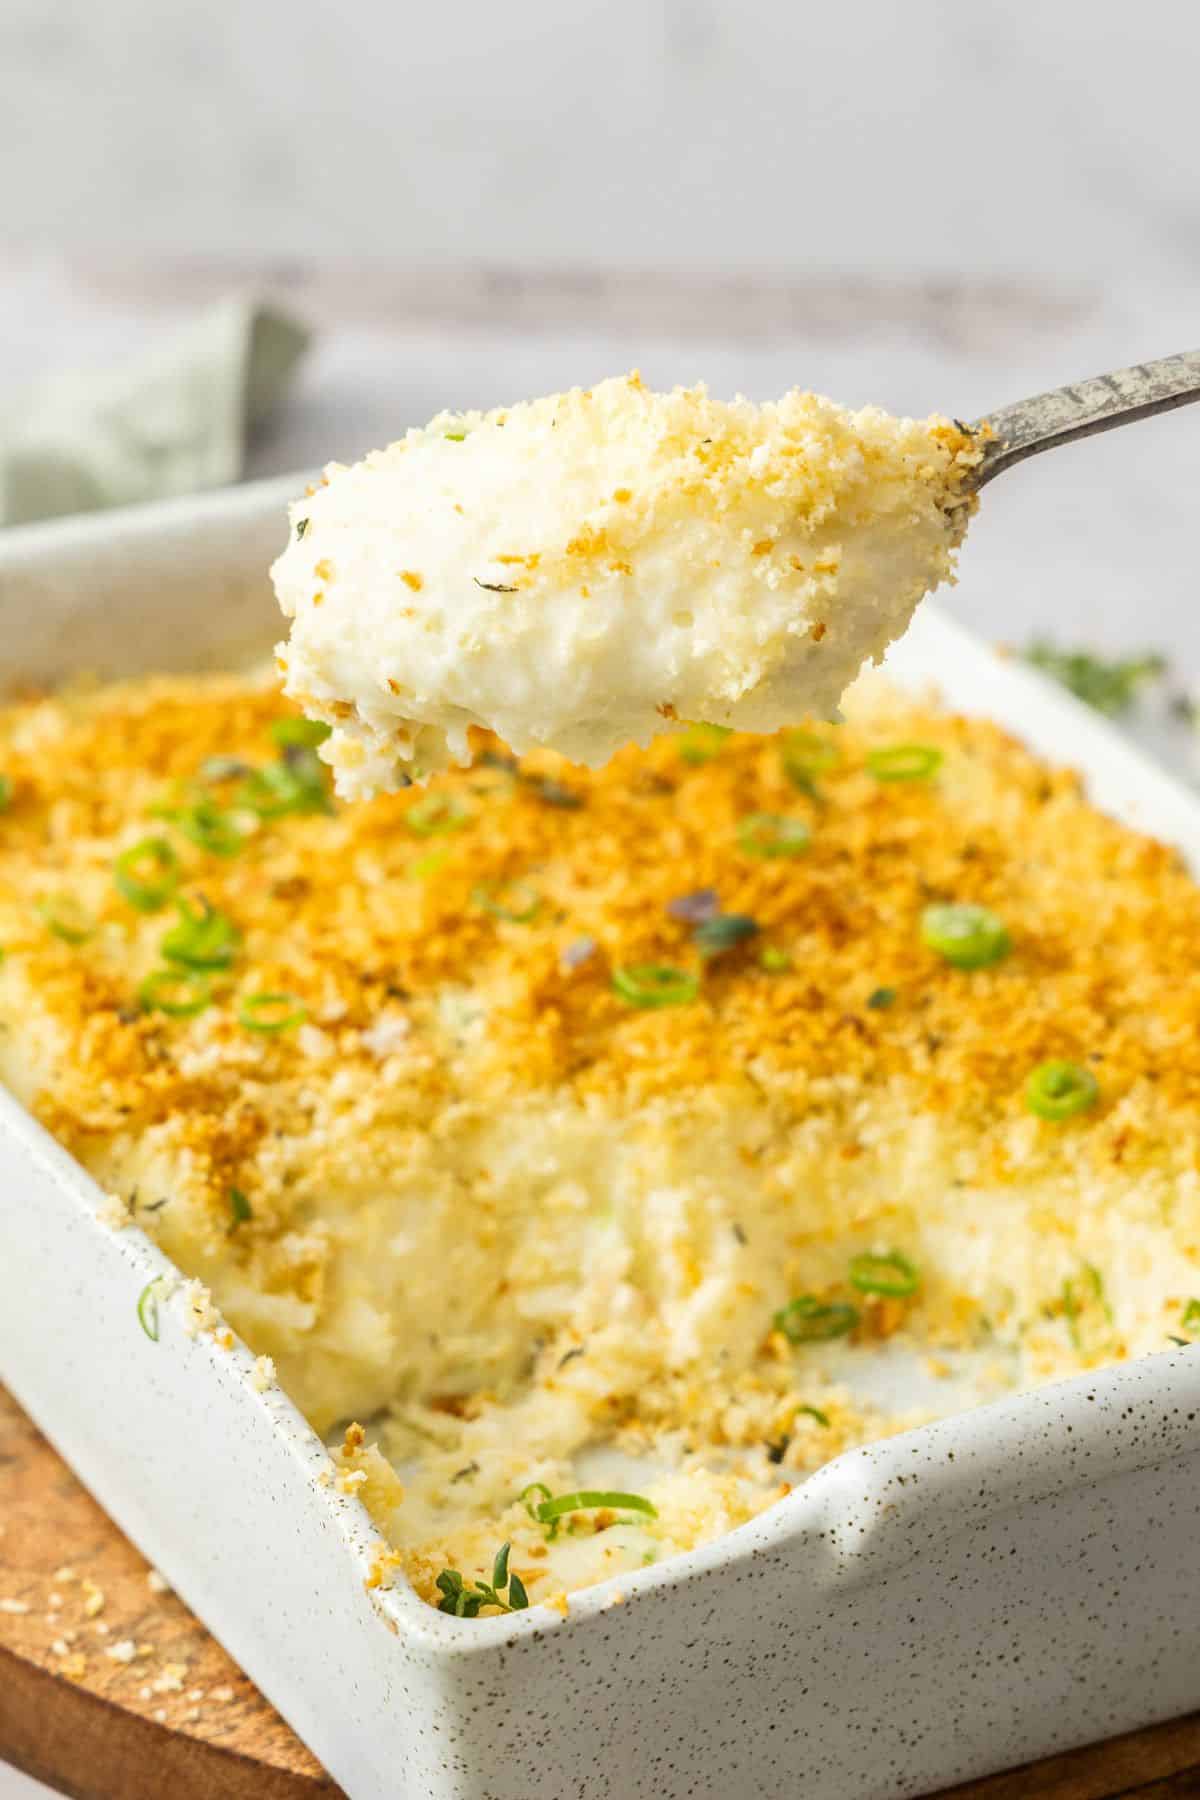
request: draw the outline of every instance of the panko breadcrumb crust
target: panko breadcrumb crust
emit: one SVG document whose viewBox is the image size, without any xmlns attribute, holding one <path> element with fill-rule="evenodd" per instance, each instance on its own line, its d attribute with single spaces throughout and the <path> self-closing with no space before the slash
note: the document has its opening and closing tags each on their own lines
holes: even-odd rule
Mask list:
<svg viewBox="0 0 1200 1800">
<path fill-rule="evenodd" d="M 271 726 L 287 709 L 264 677 L 161 678 L 15 702 L 0 717 L 0 768 L 12 784 L 0 827 L 0 1070 L 9 1086 L 213 1297 L 321 1427 L 392 1406 L 383 1447 L 419 1470 L 402 1481 L 358 1438 L 345 1455 L 423 1594 L 447 1561 L 482 1572 L 506 1535 L 535 1599 L 566 1581 L 516 1494 L 523 1479 L 567 1483 L 574 1451 L 601 1438 L 678 1461 L 655 1489 L 660 1520 L 643 1531 L 606 1521 L 575 1583 L 728 1530 L 838 1450 L 924 1414 L 862 1406 L 827 1344 L 794 1351 L 771 1321 L 791 1293 L 842 1294 L 848 1258 L 861 1248 L 901 1249 L 921 1266 L 919 1293 L 902 1301 L 867 1298 L 848 1354 L 895 1340 L 927 1358 L 996 1347 L 987 1381 L 1030 1381 L 1167 1343 L 1200 1279 L 1200 895 L 1175 852 L 1096 813 L 1072 773 L 1046 768 L 1002 731 L 861 683 L 844 723 L 768 739 L 683 733 L 589 773 L 545 753 L 518 761 L 481 736 L 474 766 L 418 791 L 256 822 L 233 857 L 200 850 L 153 809 L 212 758 L 271 763 Z M 175 911 L 137 912 L 113 884 L 115 856 L 149 835 L 172 842 L 185 894 L 229 915 L 243 943 L 194 1018 L 144 1010 L 137 996 Z M 921 911 L 936 901 L 982 902 L 1009 927 L 1012 953 L 988 969 L 957 970 L 920 942 Z M 1022 1098 L 1028 1072 L 1048 1057 L 1084 1064 L 1100 1083 L 1095 1109 L 1063 1124 L 1032 1117 Z M 643 1011 L 614 990 L 614 969 L 659 963 L 696 977 L 695 998 Z M 758 930 L 708 957 L 676 902 L 707 890 Z M 794 857 L 748 854 L 738 826 L 762 813 L 804 821 L 812 842 Z M 914 742 L 943 755 L 930 780 L 879 781 L 869 752 Z M 238 1022 L 246 996 L 281 990 L 298 1001 L 304 1020 L 264 1035 Z M 587 1304 L 576 1296 L 612 1254 L 612 1212 L 633 1248 Z M 44 922 L 64 894 L 84 910 L 87 936 L 67 942 Z"/>
</svg>

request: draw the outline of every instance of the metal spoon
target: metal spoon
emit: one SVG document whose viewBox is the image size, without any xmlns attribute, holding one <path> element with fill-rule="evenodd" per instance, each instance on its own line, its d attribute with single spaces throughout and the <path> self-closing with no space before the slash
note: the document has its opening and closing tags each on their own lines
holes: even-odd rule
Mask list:
<svg viewBox="0 0 1200 1800">
<path fill-rule="evenodd" d="M 1200 350 L 1171 356 L 1074 383 L 1000 409 L 968 427 L 974 432 L 988 426 L 994 435 L 987 444 L 973 484 L 978 489 L 1006 469 L 1041 451 L 1200 400 Z"/>
</svg>

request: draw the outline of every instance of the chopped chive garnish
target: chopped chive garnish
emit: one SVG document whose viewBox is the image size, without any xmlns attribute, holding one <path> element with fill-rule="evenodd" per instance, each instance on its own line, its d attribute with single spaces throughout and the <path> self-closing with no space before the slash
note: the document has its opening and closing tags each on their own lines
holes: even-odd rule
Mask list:
<svg viewBox="0 0 1200 1800">
<path fill-rule="evenodd" d="M 1095 1077 L 1090 1070 L 1068 1061 L 1051 1060 L 1038 1065 L 1029 1075 L 1024 1089 L 1027 1109 L 1045 1120 L 1062 1121 L 1090 1109 L 1099 1098 L 1099 1087 Z"/>
<path fill-rule="evenodd" d="M 718 755 L 725 741 L 731 734 L 731 728 L 705 722 L 688 724 L 679 739 L 678 746 L 680 758 L 687 763 L 697 766 L 707 763 Z"/>
<path fill-rule="evenodd" d="M 114 863 L 114 882 L 122 897 L 139 911 L 153 912 L 165 905 L 177 886 L 179 875 L 178 857 L 170 844 L 164 838 L 146 838 L 120 854 Z"/>
<path fill-rule="evenodd" d="M 790 954 L 778 947 L 768 945 L 761 950 L 759 956 L 760 965 L 766 972 L 777 973 L 785 972 L 793 968 L 793 960 Z"/>
<path fill-rule="evenodd" d="M 700 989 L 699 977 L 689 971 L 662 964 L 617 965 L 612 972 L 612 985 L 617 994 L 630 1005 L 641 1008 L 656 1008 L 688 1003 L 696 998 Z"/>
<path fill-rule="evenodd" d="M 242 1224 L 250 1222 L 253 1216 L 251 1205 L 245 1194 L 235 1186 L 230 1186 L 228 1194 L 231 1217 L 230 1232 L 234 1231 Z"/>
<path fill-rule="evenodd" d="M 0 812 L 7 811 L 11 803 L 13 794 L 13 782 L 11 777 L 6 774 L 0 774 Z"/>
<path fill-rule="evenodd" d="M 747 815 L 740 820 L 737 829 L 737 841 L 745 853 L 764 858 L 796 857 L 808 850 L 811 840 L 811 830 L 804 821 L 792 816 L 759 812 Z"/>
<path fill-rule="evenodd" d="M 721 914 L 697 924 L 692 939 L 705 957 L 718 955 L 757 935 L 760 929 L 757 921 L 748 915 L 740 914 Z"/>
<path fill-rule="evenodd" d="M 472 898 L 475 905 L 495 918 L 512 923 L 530 923 L 541 909 L 541 896 L 531 884 L 520 880 L 515 881 L 479 885 L 473 890 Z"/>
<path fill-rule="evenodd" d="M 261 1033 L 275 1033 L 291 1029 L 303 1023 L 307 1016 L 306 1006 L 298 997 L 285 991 L 254 994 L 243 998 L 238 1009 L 238 1021 L 244 1028 Z"/>
<path fill-rule="evenodd" d="M 886 1010 L 893 1005 L 897 997 L 897 991 L 894 987 L 882 986 L 874 989 L 867 999 L 866 1004 L 869 1010 Z"/>
<path fill-rule="evenodd" d="M 943 760 L 943 751 L 933 747 L 917 743 L 869 750 L 865 759 L 867 771 L 880 782 L 928 781 L 938 770 Z"/>
<path fill-rule="evenodd" d="M 435 1585 L 443 1597 L 439 1602 L 439 1611 L 458 1617 L 475 1618 L 483 1606 L 492 1606 L 501 1612 L 508 1613 L 527 1609 L 529 1605 L 528 1595 L 519 1576 L 509 1569 L 510 1544 L 504 1543 L 494 1558 L 491 1583 L 481 1581 L 468 1585 L 459 1571 L 445 1568 L 436 1576 Z"/>
<path fill-rule="evenodd" d="M 314 748 L 327 740 L 333 728 L 325 722 L 295 715 L 289 715 L 272 720 L 270 728 L 272 739 L 280 749 L 295 748 Z"/>
<path fill-rule="evenodd" d="M 853 1258 L 849 1267 L 849 1281 L 859 1292 L 891 1298 L 904 1298 L 913 1295 L 921 1284 L 917 1267 L 899 1251 L 893 1251 L 884 1254 L 862 1253 Z"/>
<path fill-rule="evenodd" d="M 159 1341 L 160 1323 L 157 1292 L 160 1278 L 154 1278 L 141 1290 L 136 1303 L 137 1318 L 146 1336 L 154 1342 Z"/>
<path fill-rule="evenodd" d="M 95 932 L 95 920 L 74 897 L 68 894 L 58 894 L 46 897 L 37 902 L 36 909 L 48 930 L 62 941 L 74 945 L 85 943 Z"/>
<path fill-rule="evenodd" d="M 989 909 L 981 905 L 948 903 L 929 906 L 922 913 L 920 931 L 923 943 L 954 966 L 963 969 L 975 969 L 991 965 L 1006 957 L 1012 948 L 1009 932 L 1001 919 Z"/>
<path fill-rule="evenodd" d="M 841 759 L 839 748 L 824 737 L 805 730 L 792 730 L 783 735 L 781 754 L 784 771 L 795 786 L 808 793 L 813 792 L 813 777 L 838 765 Z"/>
<path fill-rule="evenodd" d="M 1105 1297 L 1103 1278 L 1092 1264 L 1084 1264 L 1078 1277 L 1064 1279 L 1062 1293 L 1062 1309 L 1067 1321 L 1071 1343 L 1076 1350 L 1084 1351 L 1083 1335 L 1080 1328 L 1082 1317 L 1090 1311 L 1099 1310 L 1108 1325 L 1112 1325 L 1112 1313 Z"/>
<path fill-rule="evenodd" d="M 795 1298 L 774 1315 L 773 1325 L 794 1344 L 832 1340 L 848 1334 L 858 1324 L 859 1314 L 855 1307 L 846 1303 L 823 1302 L 813 1295 L 803 1295 Z"/>
<path fill-rule="evenodd" d="M 1192 1298 L 1183 1312 L 1182 1321 L 1183 1327 L 1190 1331 L 1200 1331 L 1200 1298 Z"/>
<path fill-rule="evenodd" d="M 435 791 L 427 794 L 407 809 L 405 823 L 409 831 L 418 836 L 430 836 L 460 830 L 470 818 L 470 810 L 462 799 L 454 793 Z"/>
<path fill-rule="evenodd" d="M 208 977 L 204 974 L 177 968 L 164 968 L 154 972 L 143 980 L 137 991 L 141 1006 L 148 1011 L 161 1011 L 172 1017 L 184 1018 L 200 1014 L 210 1003 L 212 999 Z"/>
<path fill-rule="evenodd" d="M 181 898 L 176 902 L 181 922 L 169 930 L 162 941 L 161 952 L 166 961 L 197 969 L 226 968 L 231 964 L 241 943 L 241 935 L 229 917 L 213 908 L 203 899 L 197 904 Z"/>
</svg>

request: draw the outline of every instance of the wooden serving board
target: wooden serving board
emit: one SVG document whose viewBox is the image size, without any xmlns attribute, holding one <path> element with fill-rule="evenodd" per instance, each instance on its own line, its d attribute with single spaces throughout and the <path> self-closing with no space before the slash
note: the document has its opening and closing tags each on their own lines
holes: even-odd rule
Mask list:
<svg viewBox="0 0 1200 1800">
<path fill-rule="evenodd" d="M 0 1757 L 77 1800 L 270 1800 L 338 1800 L 342 1792 L 233 1662 L 170 1591 L 157 1591 L 147 1564 L 104 1514 L 5 1391 L 0 1387 Z M 953 1789 L 940 1800 L 1107 1800 L 1136 1795 L 1143 1800 L 1177 1800 L 1200 1795 L 1200 1719 L 1200 1714 Z"/>
</svg>

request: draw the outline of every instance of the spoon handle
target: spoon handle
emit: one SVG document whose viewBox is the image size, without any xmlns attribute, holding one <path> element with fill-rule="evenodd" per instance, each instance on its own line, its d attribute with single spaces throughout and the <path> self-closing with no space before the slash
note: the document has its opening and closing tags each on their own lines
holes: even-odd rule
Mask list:
<svg viewBox="0 0 1200 1800">
<path fill-rule="evenodd" d="M 981 487 L 1002 471 L 1046 449 L 1200 400 L 1200 350 L 1174 355 L 1077 382 L 1003 408 L 974 423 L 974 430 L 988 424 L 995 435 L 986 447 L 974 486 Z"/>
</svg>

